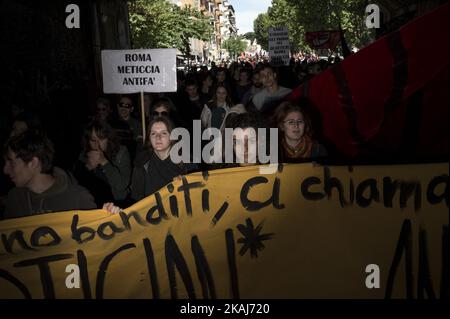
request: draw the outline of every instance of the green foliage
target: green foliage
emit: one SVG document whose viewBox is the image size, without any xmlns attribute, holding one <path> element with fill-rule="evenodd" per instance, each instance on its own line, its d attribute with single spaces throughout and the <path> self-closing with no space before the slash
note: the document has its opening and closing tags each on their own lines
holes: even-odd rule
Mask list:
<svg viewBox="0 0 450 319">
<path fill-rule="evenodd" d="M 354 46 L 359 48 L 365 46 L 370 43 L 373 37 L 372 32 L 364 26 L 366 0 L 304 0 L 300 1 L 296 0 L 272 0 L 272 5 L 268 9 L 267 13 L 260 14 L 254 22 L 254 30 L 257 41 L 266 51 L 268 44 L 268 27 L 288 26 L 289 31 L 289 35 L 291 42 L 292 50 L 312 51 L 305 42 L 305 32 L 325 30 L 338 30 L 340 25 L 345 31 L 345 37 L 350 47 Z"/>
<path fill-rule="evenodd" d="M 268 14 L 266 13 L 260 13 L 254 22 L 254 33 L 258 43 L 264 50 L 268 51 L 268 30 L 270 26 L 270 19 Z"/>
<path fill-rule="evenodd" d="M 255 38 L 255 33 L 253 32 L 248 32 L 244 34 L 243 37 L 244 38 L 251 41 L 253 44 L 253 42 Z"/>
<path fill-rule="evenodd" d="M 272 0 L 272 6 L 268 8 L 268 14 L 271 22 L 269 26 L 274 27 L 284 26 L 288 27 L 289 33 L 289 37 L 291 45 L 291 49 L 295 51 L 303 47 L 304 31 L 303 26 L 297 22 L 298 18 L 296 7 L 288 2 L 287 0 Z"/>
<path fill-rule="evenodd" d="M 243 41 L 243 37 L 241 36 L 233 36 L 222 42 L 222 48 L 226 50 L 229 53 L 230 57 L 234 58 L 238 56 L 240 53 L 245 51 L 247 44 Z"/>
<path fill-rule="evenodd" d="M 366 18 L 365 8 L 367 4 L 367 0 L 332 0 L 314 1 L 308 0 L 304 1 L 286 0 L 297 8 L 298 21 L 304 27 L 305 31 L 336 30 L 341 26 L 345 33 L 345 37 L 350 47 L 354 46 L 360 48 L 369 44 L 373 38 L 373 34 L 365 25 L 365 16 Z"/>
<path fill-rule="evenodd" d="M 189 39 L 192 38 L 207 41 L 209 40 L 213 31 L 208 18 L 204 17 L 199 11 L 191 7 L 181 8 L 165 0 L 136 0 L 134 1 L 129 1 L 129 20 L 132 37 L 133 48 L 177 48 L 185 54 L 189 54 Z"/>
<path fill-rule="evenodd" d="M 290 41 L 293 50 L 297 51 L 303 42 L 303 27 L 296 22 L 298 21 L 296 7 L 288 2 L 287 0 L 273 0 L 271 8 L 269 6 L 267 13 L 260 14 L 254 22 L 254 30 L 255 36 L 258 42 L 264 50 L 268 51 L 268 29 L 271 27 L 280 27 L 284 26 L 288 28 Z"/>
</svg>

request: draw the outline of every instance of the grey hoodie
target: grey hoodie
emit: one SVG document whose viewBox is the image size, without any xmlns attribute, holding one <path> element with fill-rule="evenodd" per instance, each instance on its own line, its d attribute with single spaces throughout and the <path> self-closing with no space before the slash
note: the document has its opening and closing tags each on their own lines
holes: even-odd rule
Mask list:
<svg viewBox="0 0 450 319">
<path fill-rule="evenodd" d="M 27 216 L 46 213 L 70 210 L 84 210 L 97 208 L 93 197 L 87 190 L 79 185 L 74 177 L 68 174 L 60 168 L 55 167 L 53 175 L 56 178 L 54 184 L 48 189 L 42 193 L 38 194 L 31 191 L 27 188 L 21 187 L 14 187 L 8 194 L 4 215 L 5 219 Z"/>
</svg>

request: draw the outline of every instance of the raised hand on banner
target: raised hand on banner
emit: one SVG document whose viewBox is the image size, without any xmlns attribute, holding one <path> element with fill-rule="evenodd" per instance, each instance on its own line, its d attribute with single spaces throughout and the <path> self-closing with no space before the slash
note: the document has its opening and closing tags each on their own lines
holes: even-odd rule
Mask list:
<svg viewBox="0 0 450 319">
<path fill-rule="evenodd" d="M 114 205 L 114 203 L 109 202 L 104 204 L 102 209 L 103 209 L 113 214 L 117 214 L 121 212 L 123 210 L 119 207 Z"/>
<path fill-rule="evenodd" d="M 312 161 L 312 166 L 315 167 L 321 167 L 323 166 L 319 163 L 315 161 Z"/>
</svg>

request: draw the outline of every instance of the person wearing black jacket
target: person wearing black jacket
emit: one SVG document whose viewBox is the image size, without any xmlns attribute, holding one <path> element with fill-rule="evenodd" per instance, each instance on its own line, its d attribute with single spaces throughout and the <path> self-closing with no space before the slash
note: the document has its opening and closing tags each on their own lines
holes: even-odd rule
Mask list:
<svg viewBox="0 0 450 319">
<path fill-rule="evenodd" d="M 131 197 L 135 200 L 139 200 L 154 193 L 177 177 L 188 174 L 198 168 L 195 164 L 183 163 L 174 163 L 171 159 L 169 155 L 172 145 L 170 138 L 170 134 L 173 128 L 173 123 L 166 117 L 159 117 L 151 121 L 149 125 L 148 141 L 141 151 L 137 155 L 134 163 L 135 165 L 131 182 Z"/>
</svg>

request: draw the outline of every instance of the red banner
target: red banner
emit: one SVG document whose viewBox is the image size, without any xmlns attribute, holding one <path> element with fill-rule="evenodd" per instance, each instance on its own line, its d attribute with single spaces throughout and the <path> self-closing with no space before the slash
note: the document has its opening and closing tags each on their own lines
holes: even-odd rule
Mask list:
<svg viewBox="0 0 450 319">
<path fill-rule="evenodd" d="M 329 31 L 306 32 L 306 41 L 311 48 L 316 49 L 329 49 L 333 50 L 340 41 L 340 31 L 331 30 Z"/>
<path fill-rule="evenodd" d="M 306 84 L 295 89 L 289 98 L 295 102 L 300 96 L 305 95 L 313 102 L 320 113 L 324 138 L 337 148 L 338 153 L 351 157 L 361 155 L 367 157 L 378 156 L 388 158 L 392 156 L 409 156 L 413 159 L 442 157 L 448 153 L 448 115 L 449 105 L 448 86 L 449 34 L 448 26 L 449 20 L 448 3 L 433 11 L 410 22 L 398 30 L 383 37 L 329 69 L 316 76 Z"/>
</svg>

